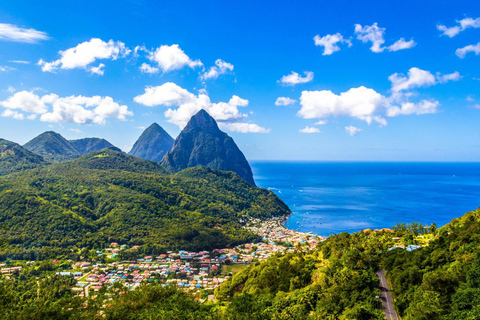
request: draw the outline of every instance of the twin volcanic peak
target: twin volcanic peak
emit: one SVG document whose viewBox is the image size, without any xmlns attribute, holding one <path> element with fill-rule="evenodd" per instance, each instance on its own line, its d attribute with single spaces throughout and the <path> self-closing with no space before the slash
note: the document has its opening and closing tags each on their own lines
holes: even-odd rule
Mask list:
<svg viewBox="0 0 480 320">
<path fill-rule="evenodd" d="M 175 140 L 172 150 L 165 155 L 161 163 L 165 167 L 173 171 L 179 171 L 190 167 L 203 166 L 225 171 L 232 171 L 236 173 L 250 184 L 255 185 L 252 172 L 249 164 L 245 157 L 233 140 L 233 139 L 219 129 L 216 122 L 206 111 L 202 109 L 190 119 L 186 126 Z"/>
<path fill-rule="evenodd" d="M 174 142 L 174 139 L 160 126 L 156 123 L 154 123 L 144 131 L 134 145 L 129 154 L 136 157 L 157 162 L 160 162 L 166 153 L 171 150 Z"/>
<path fill-rule="evenodd" d="M 96 138 L 88 138 L 69 141 L 59 134 L 52 131 L 47 131 L 36 137 L 23 146 L 24 148 L 36 154 L 41 156 L 50 161 L 57 162 L 61 162 L 71 160 L 79 157 L 84 154 L 114 146 L 104 139 Z"/>
</svg>

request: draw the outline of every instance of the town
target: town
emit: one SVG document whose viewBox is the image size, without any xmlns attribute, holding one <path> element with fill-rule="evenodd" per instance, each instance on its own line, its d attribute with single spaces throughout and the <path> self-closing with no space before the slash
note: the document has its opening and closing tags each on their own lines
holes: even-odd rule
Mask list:
<svg viewBox="0 0 480 320">
<path fill-rule="evenodd" d="M 165 286 L 174 285 L 189 291 L 207 290 L 211 292 L 229 278 L 232 274 L 245 268 L 252 263 L 265 260 L 274 254 L 290 252 L 295 250 L 314 249 L 319 241 L 323 241 L 327 238 L 310 233 L 297 232 L 286 228 L 282 225 L 283 220 L 279 218 L 263 221 L 254 218 L 247 222 L 245 228 L 258 235 L 262 238 L 262 242 L 243 244 L 233 248 L 216 249 L 209 251 L 192 252 L 183 250 L 175 252 L 171 251 L 155 256 L 144 256 L 138 257 L 132 261 L 120 261 L 119 256 L 122 251 L 135 250 L 140 247 L 136 246 L 130 247 L 116 243 L 111 243 L 109 248 L 95 252 L 99 260 L 108 261 L 103 263 L 96 261 L 83 261 L 72 263 L 70 269 L 55 272 L 60 275 L 73 276 L 76 280 L 76 284 L 72 289 L 79 296 L 88 296 L 92 291 L 96 292 L 115 283 L 119 283 L 131 290 L 146 282 L 158 282 Z M 8 275 L 22 270 L 22 265 L 1 269 L 2 275 Z M 34 260 L 26 263 L 27 268 L 35 264 Z M 209 294 L 209 298 L 213 299 L 213 295 Z"/>
</svg>

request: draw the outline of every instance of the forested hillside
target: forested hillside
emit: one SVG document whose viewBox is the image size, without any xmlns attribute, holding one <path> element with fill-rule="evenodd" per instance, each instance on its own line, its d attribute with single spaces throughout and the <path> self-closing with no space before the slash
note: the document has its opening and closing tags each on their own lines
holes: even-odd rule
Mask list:
<svg viewBox="0 0 480 320">
<path fill-rule="evenodd" d="M 396 306 L 403 319 L 478 319 L 480 312 L 480 209 L 468 213 L 439 229 L 437 238 L 427 247 L 409 252 L 402 250 L 394 250 L 386 254 L 383 264 L 388 272 L 388 276 L 391 281 L 397 301 Z"/>
<path fill-rule="evenodd" d="M 5 236 L 10 248 L 4 251 L 7 256 L 23 256 L 28 259 L 39 258 L 46 254 L 54 254 L 54 250 L 85 247 L 100 248 L 112 242 L 143 246 L 148 252 L 157 252 L 169 249 L 208 249 L 226 247 L 256 239 L 255 235 L 243 229 L 239 223 L 239 218 L 248 216 L 265 218 L 290 214 L 288 207 L 270 191 L 254 187 L 233 173 L 227 173 L 205 168 L 192 168 L 177 174 L 170 174 L 157 163 L 136 158 L 111 149 L 105 149 L 62 164 L 57 164 L 2 177 L 0 181 L 0 222 L 5 228 Z"/>
</svg>

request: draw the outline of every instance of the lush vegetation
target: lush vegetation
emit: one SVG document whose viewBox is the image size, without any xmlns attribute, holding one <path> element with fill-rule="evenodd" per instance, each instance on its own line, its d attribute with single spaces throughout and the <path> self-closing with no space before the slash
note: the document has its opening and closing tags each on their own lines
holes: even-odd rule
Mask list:
<svg viewBox="0 0 480 320">
<path fill-rule="evenodd" d="M 233 319 L 246 319 L 250 313 L 253 319 L 383 319 L 379 301 L 376 297 L 381 292 L 377 289 L 378 279 L 375 274 L 379 261 L 375 241 L 360 233 L 351 235 L 344 232 L 320 244 L 317 250 L 311 251 L 299 250 L 293 253 L 275 256 L 263 262 L 259 262 L 236 274 L 226 283 L 217 289 L 216 298 L 227 303 L 223 310 L 224 314 Z"/>
<path fill-rule="evenodd" d="M 31 152 L 17 144 L 8 140 L 0 139 L 0 176 L 24 170 L 31 169 L 48 164 L 42 157 Z"/>
<path fill-rule="evenodd" d="M 43 157 L 49 161 L 58 162 L 66 161 L 74 159 L 81 155 L 77 149 L 73 146 L 71 142 L 67 140 L 59 134 L 53 131 L 49 131 L 41 134 L 30 141 L 24 145 L 24 148 L 34 153 Z"/>
<path fill-rule="evenodd" d="M 72 276 L 60 276 L 51 271 L 52 266 L 48 264 L 42 264 L 37 270 L 25 272 L 12 276 L 9 280 L 0 278 L 0 318 L 4 320 L 64 319 L 105 319 L 109 320 L 148 319 L 217 319 L 213 305 L 199 303 L 193 296 L 170 286 L 165 287 L 155 284 L 141 286 L 131 292 L 118 283 L 97 293 L 92 292 L 89 298 L 80 297 L 70 289 L 75 281 Z"/>
<path fill-rule="evenodd" d="M 409 252 L 402 250 L 394 250 L 386 254 L 383 263 L 388 272 L 388 276 L 391 280 L 396 299 L 396 306 L 403 319 L 478 319 L 480 312 L 480 209 L 466 214 L 439 229 L 436 239 L 427 247 Z"/>
<path fill-rule="evenodd" d="M 227 247 L 257 239 L 255 235 L 242 228 L 238 219 L 247 216 L 266 218 L 289 214 L 289 208 L 270 191 L 254 187 L 232 172 L 222 172 L 206 168 L 191 168 L 175 175 L 169 174 L 159 164 L 133 157 L 111 149 L 105 149 L 69 162 L 21 172 L 0 178 L 0 225 L 6 226 L 5 235 L 10 247 L 4 250 L 0 258 L 40 259 L 70 252 L 84 247 L 93 248 L 102 248 L 113 242 L 131 245 L 139 245 L 147 252 L 154 253 L 172 249 L 200 250 Z"/>
</svg>

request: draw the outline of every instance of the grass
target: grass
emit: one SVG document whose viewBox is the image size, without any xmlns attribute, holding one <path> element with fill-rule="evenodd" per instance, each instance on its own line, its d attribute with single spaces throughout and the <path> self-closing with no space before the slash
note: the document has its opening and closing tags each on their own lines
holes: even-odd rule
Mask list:
<svg viewBox="0 0 480 320">
<path fill-rule="evenodd" d="M 227 274 L 230 273 L 235 274 L 245 269 L 250 265 L 247 264 L 236 264 L 232 265 L 224 265 L 222 270 L 223 274 Z"/>
</svg>

